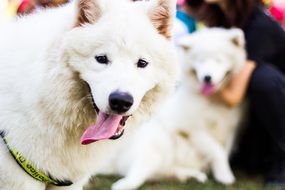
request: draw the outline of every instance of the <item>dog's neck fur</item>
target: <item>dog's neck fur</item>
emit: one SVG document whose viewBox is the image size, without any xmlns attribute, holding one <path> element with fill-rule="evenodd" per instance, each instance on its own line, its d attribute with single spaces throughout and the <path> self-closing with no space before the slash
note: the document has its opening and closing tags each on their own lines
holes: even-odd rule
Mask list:
<svg viewBox="0 0 285 190">
<path fill-rule="evenodd" d="M 58 130 L 63 130 L 63 133 L 72 132 L 74 138 L 78 138 L 83 132 L 87 127 L 96 121 L 96 114 L 95 110 L 92 105 L 92 102 L 89 90 L 87 86 L 83 80 L 81 80 L 79 74 L 73 71 L 66 67 L 65 69 L 59 68 L 65 66 L 58 66 L 58 68 L 50 69 L 47 73 L 45 81 L 49 81 L 49 84 L 42 86 L 42 95 L 39 102 L 37 103 L 39 107 L 39 113 L 42 113 L 43 116 L 49 115 L 51 118 L 45 118 L 50 125 L 55 128 L 58 128 Z M 62 86 L 62 89 L 58 89 L 58 86 Z M 55 93 L 58 96 L 54 96 Z"/>
</svg>

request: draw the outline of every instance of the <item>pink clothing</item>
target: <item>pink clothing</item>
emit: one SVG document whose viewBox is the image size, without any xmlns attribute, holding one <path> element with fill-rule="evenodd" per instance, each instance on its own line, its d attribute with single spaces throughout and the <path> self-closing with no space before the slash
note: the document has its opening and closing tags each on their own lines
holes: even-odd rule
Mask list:
<svg viewBox="0 0 285 190">
<path fill-rule="evenodd" d="M 29 6 L 30 3 L 29 0 L 22 0 L 22 1 L 19 6 L 17 12 L 20 13 L 24 13 Z"/>
<path fill-rule="evenodd" d="M 284 8 L 275 6 L 272 6 L 270 9 L 270 11 L 272 15 L 276 20 L 280 21 L 284 21 L 285 19 L 285 6 Z"/>
<path fill-rule="evenodd" d="M 185 0 L 177 0 L 177 5 L 181 5 L 180 6 L 184 4 Z"/>
</svg>

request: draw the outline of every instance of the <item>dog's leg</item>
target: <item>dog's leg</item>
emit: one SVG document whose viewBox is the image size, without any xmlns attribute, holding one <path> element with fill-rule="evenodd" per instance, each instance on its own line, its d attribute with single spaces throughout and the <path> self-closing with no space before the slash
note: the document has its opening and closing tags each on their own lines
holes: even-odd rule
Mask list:
<svg viewBox="0 0 285 190">
<path fill-rule="evenodd" d="M 228 142 L 227 140 L 225 147 L 227 148 L 225 148 L 227 153 L 228 158 L 232 152 L 232 151 L 234 147 L 234 143 L 236 139 L 235 138 L 235 133 L 231 134 L 228 138 Z"/>
<path fill-rule="evenodd" d="M 160 155 L 156 155 L 154 156 L 146 159 L 146 157 L 140 158 L 132 165 L 130 169 L 125 178 L 123 178 L 119 180 L 112 185 L 112 190 L 133 190 L 138 188 L 139 187 L 146 181 L 150 178 L 154 176 L 156 172 L 161 167 L 162 159 L 161 161 Z"/>
<path fill-rule="evenodd" d="M 235 182 L 235 178 L 230 167 L 226 150 L 214 139 L 209 134 L 202 130 L 198 130 L 194 132 L 191 138 L 195 147 L 197 147 L 200 152 L 205 155 L 210 159 L 212 168 L 213 174 L 216 180 L 226 185 L 229 185 Z"/>
<path fill-rule="evenodd" d="M 178 167 L 173 169 L 173 174 L 178 180 L 182 182 L 186 182 L 189 179 L 193 178 L 197 180 L 202 183 L 206 182 L 207 180 L 208 179 L 206 174 L 198 170 L 197 170 L 190 168 L 186 168 Z"/>
</svg>

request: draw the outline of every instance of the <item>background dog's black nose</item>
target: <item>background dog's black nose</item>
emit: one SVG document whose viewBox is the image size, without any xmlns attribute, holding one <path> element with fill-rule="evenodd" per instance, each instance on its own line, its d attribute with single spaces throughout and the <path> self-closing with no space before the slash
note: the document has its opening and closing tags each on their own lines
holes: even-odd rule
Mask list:
<svg viewBox="0 0 285 190">
<path fill-rule="evenodd" d="M 133 104 L 134 100 L 132 96 L 128 93 L 120 92 L 114 92 L 110 94 L 109 98 L 109 102 L 110 108 L 114 111 L 118 113 L 124 113 L 128 111 Z"/>
<path fill-rule="evenodd" d="M 207 83 L 211 83 L 212 77 L 210 75 L 206 75 L 204 78 L 204 82 Z"/>
</svg>

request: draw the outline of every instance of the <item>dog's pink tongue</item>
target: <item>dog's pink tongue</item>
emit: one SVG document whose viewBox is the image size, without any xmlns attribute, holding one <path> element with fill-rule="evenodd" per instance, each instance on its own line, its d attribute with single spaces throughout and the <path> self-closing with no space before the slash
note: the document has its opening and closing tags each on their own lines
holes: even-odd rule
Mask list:
<svg viewBox="0 0 285 190">
<path fill-rule="evenodd" d="M 115 135 L 116 132 L 118 127 L 119 127 L 122 116 L 120 115 L 108 115 L 102 112 L 99 112 L 95 125 L 88 127 L 84 133 L 81 138 L 81 144 L 86 145 L 99 140 L 108 139 L 114 135 Z"/>
<path fill-rule="evenodd" d="M 215 88 L 214 90 L 214 85 L 210 84 L 204 84 L 201 90 L 202 94 L 206 96 L 211 96 L 214 92 Z"/>
</svg>

